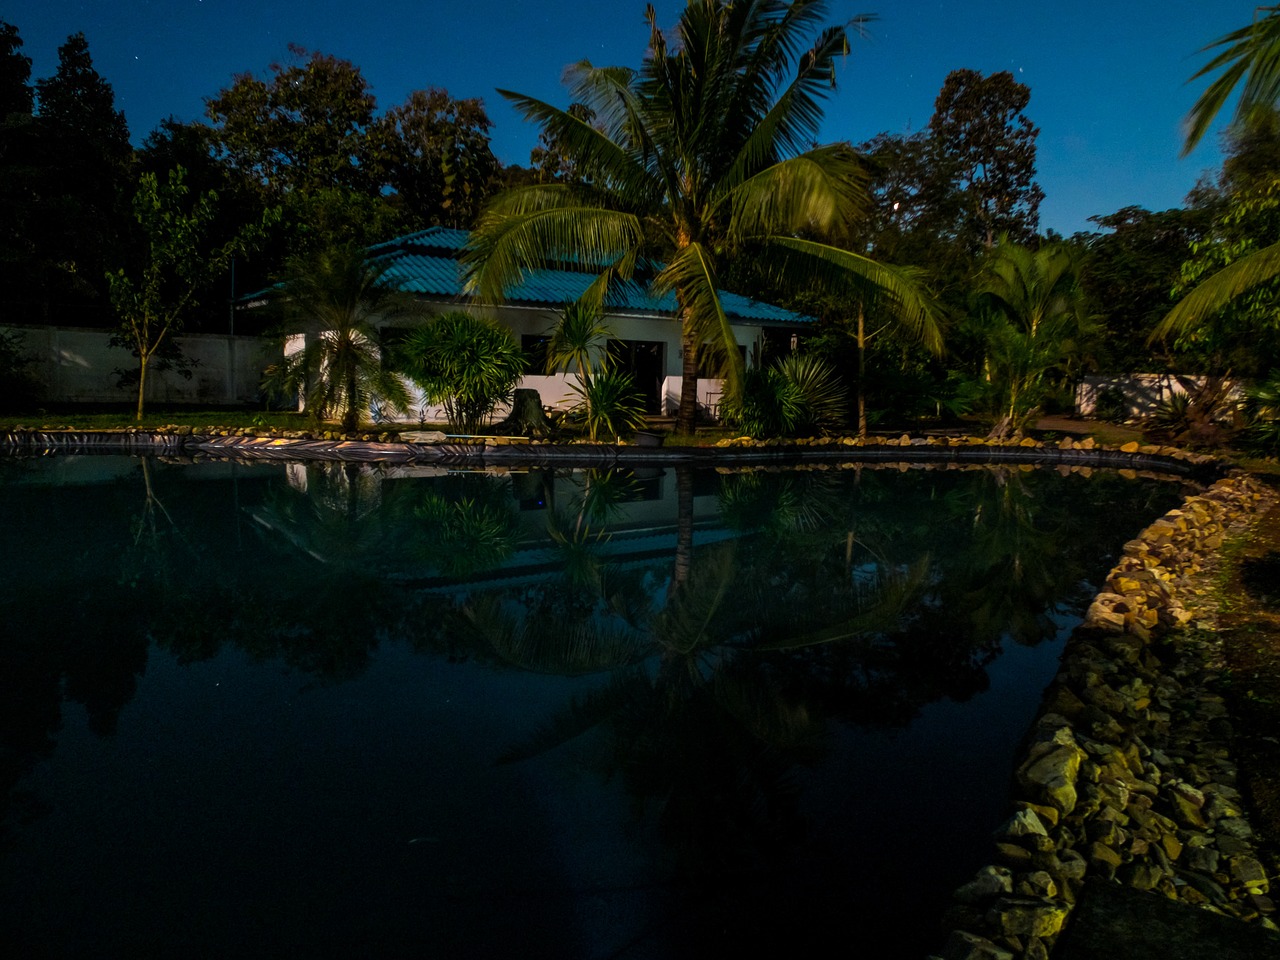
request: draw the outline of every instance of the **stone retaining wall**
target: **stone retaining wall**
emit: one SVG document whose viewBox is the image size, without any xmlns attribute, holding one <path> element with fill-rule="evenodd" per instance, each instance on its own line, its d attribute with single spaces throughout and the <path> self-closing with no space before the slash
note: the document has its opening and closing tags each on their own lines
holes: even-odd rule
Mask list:
<svg viewBox="0 0 1280 960">
<path fill-rule="evenodd" d="M 452 437 L 420 441 L 409 440 L 396 433 L 352 433 L 181 427 L 150 431 L 80 431 L 45 428 L 0 431 L 0 447 L 36 455 L 45 451 L 108 452 L 116 445 L 128 453 L 146 453 L 148 444 L 167 455 L 207 456 L 228 459 L 340 460 L 393 463 L 432 463 L 444 465 L 549 465 L 606 467 L 636 465 L 689 465 L 825 463 L 840 466 L 877 462 L 992 464 L 1007 463 L 1076 468 L 1112 467 L 1121 470 L 1140 470 L 1211 479 L 1222 473 L 1218 461 L 1173 447 L 1130 443 L 1118 448 L 1097 446 L 1092 439 L 1046 443 L 1030 439 L 994 441 L 973 437 L 956 438 L 922 437 L 881 438 L 831 437 L 785 441 L 723 440 L 711 447 L 686 446 L 661 448 L 634 444 L 529 442 L 522 438 Z"/>
<path fill-rule="evenodd" d="M 947 960 L 1006 960 L 1047 958 L 1086 879 L 1101 878 L 1276 929 L 1269 883 L 1280 867 L 1260 853 L 1243 811 L 1229 750 L 1231 726 L 1219 687 L 1223 662 L 1212 628 L 1212 611 L 1201 607 L 1209 588 L 1206 568 L 1230 532 L 1258 518 L 1276 499 L 1271 489 L 1243 475 L 1223 479 L 1155 522 L 1129 543 L 1065 650 L 1059 674 L 1049 689 L 1015 780 L 1013 815 L 996 831 L 994 860 L 957 891 L 948 919 L 954 929 L 941 956 Z"/>
</svg>

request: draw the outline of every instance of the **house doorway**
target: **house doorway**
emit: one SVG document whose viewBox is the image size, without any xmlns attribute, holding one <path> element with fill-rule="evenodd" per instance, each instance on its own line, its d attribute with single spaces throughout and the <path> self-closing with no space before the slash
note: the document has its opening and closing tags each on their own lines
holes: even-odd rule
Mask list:
<svg viewBox="0 0 1280 960">
<path fill-rule="evenodd" d="M 618 368 L 630 374 L 642 395 L 646 414 L 655 415 L 661 413 L 662 390 L 665 373 L 665 345 L 662 341 L 611 340 L 608 348 Z"/>
</svg>

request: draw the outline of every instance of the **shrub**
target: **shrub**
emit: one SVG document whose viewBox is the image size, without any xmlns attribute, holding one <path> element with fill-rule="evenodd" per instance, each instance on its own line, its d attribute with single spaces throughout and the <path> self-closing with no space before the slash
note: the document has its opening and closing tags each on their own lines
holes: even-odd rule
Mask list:
<svg viewBox="0 0 1280 960">
<path fill-rule="evenodd" d="M 428 326 L 412 330 L 398 347 L 397 360 L 405 374 L 423 390 L 430 402 L 443 404 L 450 426 L 463 433 L 476 433 L 489 419 L 498 405 L 509 402 L 526 366 L 525 357 L 511 332 L 491 321 L 460 312 L 450 312 L 438 316 Z"/>
<path fill-rule="evenodd" d="M 726 403 L 726 418 L 748 435 L 755 437 L 784 436 L 803 436 L 829 433 L 843 426 L 848 415 L 845 391 L 831 365 L 820 357 L 792 352 L 769 368 L 749 370 L 744 379 L 741 397 Z"/>
</svg>

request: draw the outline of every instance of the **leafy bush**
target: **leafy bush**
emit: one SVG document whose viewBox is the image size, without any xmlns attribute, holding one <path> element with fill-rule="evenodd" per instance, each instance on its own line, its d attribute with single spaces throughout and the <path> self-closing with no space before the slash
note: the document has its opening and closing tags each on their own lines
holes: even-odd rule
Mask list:
<svg viewBox="0 0 1280 960">
<path fill-rule="evenodd" d="M 34 401 L 39 389 L 39 384 L 28 369 L 36 358 L 24 352 L 24 336 L 15 332 L 0 332 L 0 410 L 16 412 L 30 406 Z"/>
<path fill-rule="evenodd" d="M 1260 456 L 1271 457 L 1280 456 L 1280 371 L 1273 371 L 1268 379 L 1255 385 L 1246 392 L 1245 414 L 1248 422 L 1236 441 L 1246 451 Z"/>
<path fill-rule="evenodd" d="M 817 356 L 791 353 L 767 369 L 752 369 L 745 375 L 741 397 L 727 402 L 725 408 L 727 419 L 751 437 L 789 436 L 805 436 L 819 433 L 826 434 L 843 426 L 847 415 L 847 405 L 845 391 L 831 365 Z"/>
<path fill-rule="evenodd" d="M 406 375 L 422 389 L 430 402 L 443 404 L 450 426 L 463 433 L 476 433 L 489 419 L 498 405 L 511 400 L 515 386 L 525 371 L 526 360 L 512 333 L 491 321 L 460 312 L 451 312 L 439 315 L 427 326 L 411 331 L 397 349 L 398 362 Z"/>
<path fill-rule="evenodd" d="M 1099 395 L 1095 403 L 1094 416 L 1099 419 L 1111 422 L 1121 422 L 1129 418 L 1129 405 L 1125 394 L 1119 389 L 1112 387 L 1105 390 Z"/>
<path fill-rule="evenodd" d="M 582 421 L 590 438 L 595 441 L 601 433 L 612 435 L 616 439 L 645 425 L 645 412 L 643 398 L 630 375 L 614 368 L 607 368 L 590 378 L 580 378 L 579 383 L 570 387 L 581 399 L 571 412 L 571 417 Z"/>
</svg>

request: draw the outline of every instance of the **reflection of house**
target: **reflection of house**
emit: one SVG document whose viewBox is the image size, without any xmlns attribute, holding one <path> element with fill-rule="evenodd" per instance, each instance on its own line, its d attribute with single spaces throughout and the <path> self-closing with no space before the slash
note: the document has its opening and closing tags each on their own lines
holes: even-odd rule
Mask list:
<svg viewBox="0 0 1280 960">
<path fill-rule="evenodd" d="M 422 556 L 421 543 L 411 535 L 409 548 L 380 542 L 371 564 L 392 580 L 413 583 L 417 589 L 461 595 L 471 590 L 534 584 L 562 575 L 565 564 L 564 537 L 578 537 L 587 553 L 619 570 L 655 565 L 668 573 L 677 548 L 680 503 L 675 472 L 650 467 L 629 471 L 453 471 L 430 465 L 402 465 L 350 470 L 333 462 L 286 463 L 288 487 L 306 496 L 313 509 L 302 512 L 308 523 L 328 512 L 343 516 L 342 528 L 356 533 L 363 524 L 402 531 L 414 528 L 413 507 L 422 502 L 422 493 L 436 493 L 456 503 L 469 499 L 506 505 L 510 510 L 511 553 L 460 578 L 446 576 Z M 721 476 L 711 471 L 695 471 L 686 519 L 695 548 L 741 535 L 722 521 L 719 496 Z M 251 512 L 255 521 L 321 562 L 329 562 L 324 539 L 292 527 L 269 508 L 258 507 Z M 593 482 L 609 486 L 608 507 L 602 510 L 587 506 Z M 448 491 L 451 473 L 486 485 L 488 497 L 474 488 Z"/>
<path fill-rule="evenodd" d="M 436 227 L 371 247 L 371 254 L 387 267 L 385 279 L 395 286 L 420 298 L 437 313 L 465 306 L 497 318 L 515 333 L 532 359 L 523 386 L 539 390 L 545 405 L 568 405 L 570 393 L 566 375 L 544 375 L 538 354 L 561 306 L 578 298 L 596 276 L 593 272 L 568 268 L 532 272 L 520 285 L 508 291 L 504 305 L 475 305 L 462 291 L 458 258 L 468 237 L 465 231 Z M 606 299 L 607 323 L 617 339 L 613 351 L 644 392 L 650 413 L 672 413 L 678 403 L 681 366 L 679 328 L 675 320 L 675 296 L 656 297 L 639 281 L 613 284 Z M 811 321 L 805 316 L 725 292 L 722 301 L 744 357 L 757 357 L 766 343 L 776 347 L 789 347 L 794 333 Z M 713 411 L 720 395 L 720 380 L 699 380 L 698 401 Z"/>
</svg>

